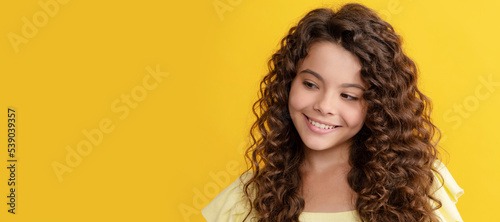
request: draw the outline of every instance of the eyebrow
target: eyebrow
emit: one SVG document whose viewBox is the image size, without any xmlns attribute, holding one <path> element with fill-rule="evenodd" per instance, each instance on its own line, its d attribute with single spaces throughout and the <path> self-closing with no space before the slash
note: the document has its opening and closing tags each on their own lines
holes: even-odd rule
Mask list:
<svg viewBox="0 0 500 222">
<path fill-rule="evenodd" d="M 324 82 L 324 81 L 323 77 L 319 74 L 309 69 L 306 69 L 301 71 L 300 70 L 299 74 L 302 73 L 308 73 L 314 76 L 320 80 L 320 81 Z M 340 88 L 347 88 L 352 87 L 361 89 L 362 91 L 366 91 L 365 90 L 361 85 L 357 84 L 348 83 L 344 83 L 340 85 Z"/>
</svg>

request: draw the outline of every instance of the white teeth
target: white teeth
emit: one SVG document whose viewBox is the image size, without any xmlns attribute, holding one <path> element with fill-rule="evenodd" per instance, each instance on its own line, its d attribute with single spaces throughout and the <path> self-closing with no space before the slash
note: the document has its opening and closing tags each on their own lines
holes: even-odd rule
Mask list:
<svg viewBox="0 0 500 222">
<path fill-rule="evenodd" d="M 318 123 L 309 119 L 308 119 L 311 124 L 319 128 L 324 129 L 332 129 L 336 127 L 334 126 L 332 126 Z"/>
</svg>

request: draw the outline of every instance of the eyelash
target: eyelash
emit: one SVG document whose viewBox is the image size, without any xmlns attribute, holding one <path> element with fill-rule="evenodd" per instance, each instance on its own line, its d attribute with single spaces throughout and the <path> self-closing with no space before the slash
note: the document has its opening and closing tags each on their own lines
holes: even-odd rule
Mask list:
<svg viewBox="0 0 500 222">
<path fill-rule="evenodd" d="M 310 82 L 306 81 L 304 81 L 303 84 L 308 88 L 312 88 L 312 86 L 316 87 L 316 88 L 318 87 L 314 84 Z"/>
<path fill-rule="evenodd" d="M 359 98 L 343 93 L 341 95 L 342 97 L 347 99 L 348 100 L 358 100 Z M 316 88 L 318 87 L 314 84 L 310 82 L 306 81 L 303 82 L 303 83 L 306 87 L 310 89 L 314 87 L 316 87 Z"/>
<path fill-rule="evenodd" d="M 358 100 L 358 98 L 347 94 L 342 94 L 340 95 L 348 100 Z"/>
</svg>

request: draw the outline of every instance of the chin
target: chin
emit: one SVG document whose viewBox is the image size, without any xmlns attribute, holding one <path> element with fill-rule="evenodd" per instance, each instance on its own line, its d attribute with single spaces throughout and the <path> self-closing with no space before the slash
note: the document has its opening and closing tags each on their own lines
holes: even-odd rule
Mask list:
<svg viewBox="0 0 500 222">
<path fill-rule="evenodd" d="M 307 141 L 309 140 L 304 141 L 303 139 L 303 144 L 305 147 L 303 148 L 307 148 L 312 150 L 319 151 L 326 150 L 332 147 L 332 145 L 331 144 L 327 144 L 323 143 L 322 142 L 317 140 L 313 141 Z"/>
</svg>

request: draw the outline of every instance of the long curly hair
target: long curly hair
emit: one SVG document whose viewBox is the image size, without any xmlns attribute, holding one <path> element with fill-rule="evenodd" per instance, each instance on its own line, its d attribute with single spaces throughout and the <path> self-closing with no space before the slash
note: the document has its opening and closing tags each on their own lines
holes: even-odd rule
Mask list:
<svg viewBox="0 0 500 222">
<path fill-rule="evenodd" d="M 245 219 L 255 210 L 259 222 L 270 221 L 274 222 L 297 221 L 306 204 L 300 193 L 301 179 L 299 168 L 304 158 L 300 137 L 291 119 L 288 108 L 289 94 L 292 81 L 296 75 L 298 61 L 305 58 L 312 43 L 319 41 L 327 41 L 338 44 L 358 57 L 362 65 L 361 79 L 370 85 L 363 95 L 363 99 L 367 101 L 367 113 L 364 126 L 352 139 L 349 160 L 352 167 L 348 175 L 348 184 L 358 194 L 355 204 L 356 210 L 363 221 L 439 221 L 434 211 L 442 206 L 440 201 L 432 195 L 432 185 L 435 180 L 433 172 L 439 174 L 432 166 L 438 158 L 437 143 L 440 137 L 439 131 L 430 120 L 431 102 L 417 87 L 417 66 L 402 50 L 402 40 L 390 24 L 380 18 L 374 11 L 360 4 L 351 3 L 343 6 L 337 11 L 327 8 L 321 8 L 310 11 L 289 32 L 280 42 L 280 47 L 272 56 L 268 62 L 269 71 L 260 84 L 259 98 L 253 105 L 253 114 L 258 118 L 250 129 L 251 141 L 245 155 L 248 168 L 243 174 L 252 171 L 251 177 L 244 184 L 244 192 L 248 202 L 252 207 Z"/>
</svg>

